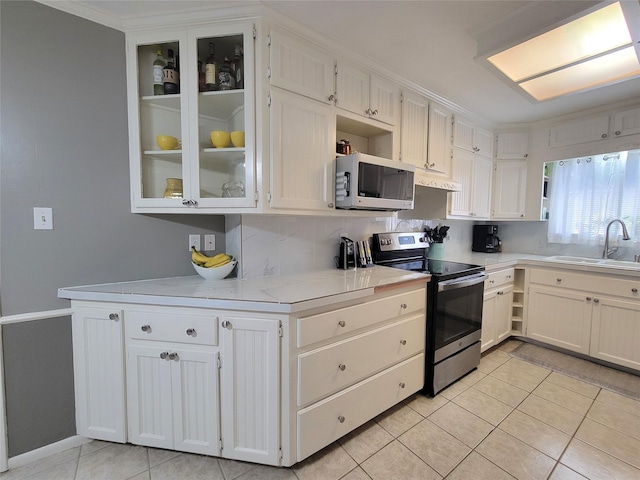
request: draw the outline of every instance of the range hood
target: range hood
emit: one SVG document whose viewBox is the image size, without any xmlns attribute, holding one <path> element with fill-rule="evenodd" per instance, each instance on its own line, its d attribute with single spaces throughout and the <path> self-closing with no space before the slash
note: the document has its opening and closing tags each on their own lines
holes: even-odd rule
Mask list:
<svg viewBox="0 0 640 480">
<path fill-rule="evenodd" d="M 425 172 L 424 169 L 416 168 L 414 180 L 416 188 L 420 187 L 433 188 L 447 191 L 456 192 L 462 190 L 462 185 L 449 179 Z"/>
</svg>

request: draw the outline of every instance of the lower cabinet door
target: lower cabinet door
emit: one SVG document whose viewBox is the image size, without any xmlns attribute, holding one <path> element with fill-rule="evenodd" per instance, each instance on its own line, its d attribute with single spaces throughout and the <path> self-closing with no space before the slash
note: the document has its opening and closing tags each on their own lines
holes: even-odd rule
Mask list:
<svg viewBox="0 0 640 480">
<path fill-rule="evenodd" d="M 299 411 L 297 418 L 297 460 L 300 461 L 328 445 L 414 393 L 422 388 L 424 383 L 424 354 L 420 354 L 381 372 L 336 394 Z"/>
<path fill-rule="evenodd" d="M 593 316 L 590 355 L 597 358 L 640 371 L 640 304 L 636 301 L 621 300 L 604 297 L 598 297 L 593 299 Z"/>
<path fill-rule="evenodd" d="M 129 441 L 134 444 L 169 449 L 174 449 L 173 434 L 173 422 L 171 376 L 171 367 L 168 357 L 170 350 L 169 346 L 135 344 L 131 343 L 127 348 L 127 393 Z"/>
<path fill-rule="evenodd" d="M 539 341 L 584 354 L 589 354 L 591 328 L 592 302 L 588 300 L 590 294 L 561 288 L 554 288 L 535 285 L 530 285 L 527 325 L 527 336 Z"/>
<path fill-rule="evenodd" d="M 78 434 L 89 438 L 115 442 L 126 442 L 125 384 L 123 342 L 123 311 L 119 309 L 105 308 L 78 307 L 73 315 L 72 322 L 74 373 L 76 404 L 76 421 Z"/>
<path fill-rule="evenodd" d="M 484 293 L 481 334 L 481 350 L 482 352 L 496 345 L 496 314 L 497 294 L 497 290 L 490 290 Z"/>
<path fill-rule="evenodd" d="M 513 299 L 513 286 L 507 286 L 502 288 L 498 293 L 498 297 L 496 317 L 497 317 L 496 328 L 496 343 L 499 343 L 511 335 L 511 322 Z"/>
</svg>

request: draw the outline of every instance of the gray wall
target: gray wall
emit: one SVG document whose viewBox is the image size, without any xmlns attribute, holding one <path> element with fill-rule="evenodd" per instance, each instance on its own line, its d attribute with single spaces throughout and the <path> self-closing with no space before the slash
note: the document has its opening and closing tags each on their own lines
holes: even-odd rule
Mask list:
<svg viewBox="0 0 640 480">
<path fill-rule="evenodd" d="M 219 251 L 225 249 L 224 217 L 196 215 L 138 215 L 130 213 L 125 65 L 125 34 L 31 1 L 0 1 L 0 6 L 1 83 L 0 102 L 1 137 L 0 218 L 0 303 L 2 316 L 68 307 L 69 301 L 56 298 L 58 287 L 107 282 L 195 274 L 189 264 L 188 233 L 215 233 Z M 3 328 L 9 453 L 11 457 L 75 434 L 70 318 L 10 325 Z M 54 231 L 33 230 L 34 206 L 54 208 Z"/>
</svg>

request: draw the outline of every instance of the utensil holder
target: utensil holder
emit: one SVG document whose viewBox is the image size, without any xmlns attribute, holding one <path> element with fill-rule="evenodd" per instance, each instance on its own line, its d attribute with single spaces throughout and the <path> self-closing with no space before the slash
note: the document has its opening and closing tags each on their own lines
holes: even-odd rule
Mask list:
<svg viewBox="0 0 640 480">
<path fill-rule="evenodd" d="M 428 258 L 433 259 L 443 259 L 444 257 L 444 244 L 442 243 L 434 243 L 429 246 L 428 254 Z"/>
</svg>

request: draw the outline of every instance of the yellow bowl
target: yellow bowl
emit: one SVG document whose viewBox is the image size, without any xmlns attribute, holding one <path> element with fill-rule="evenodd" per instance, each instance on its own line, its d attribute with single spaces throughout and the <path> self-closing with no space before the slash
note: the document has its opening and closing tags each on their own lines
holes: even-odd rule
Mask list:
<svg viewBox="0 0 640 480">
<path fill-rule="evenodd" d="M 173 150 L 177 148 L 179 144 L 179 139 L 175 137 L 167 135 L 158 135 L 156 138 L 158 146 L 163 150 Z"/>
<path fill-rule="evenodd" d="M 245 132 L 243 131 L 232 131 L 230 135 L 231 139 L 231 141 L 235 147 L 244 147 L 245 145 Z"/>
<path fill-rule="evenodd" d="M 214 147 L 219 148 L 225 148 L 229 146 L 230 142 L 230 136 L 229 132 L 223 131 L 212 131 L 210 135 L 211 141 Z"/>
</svg>

